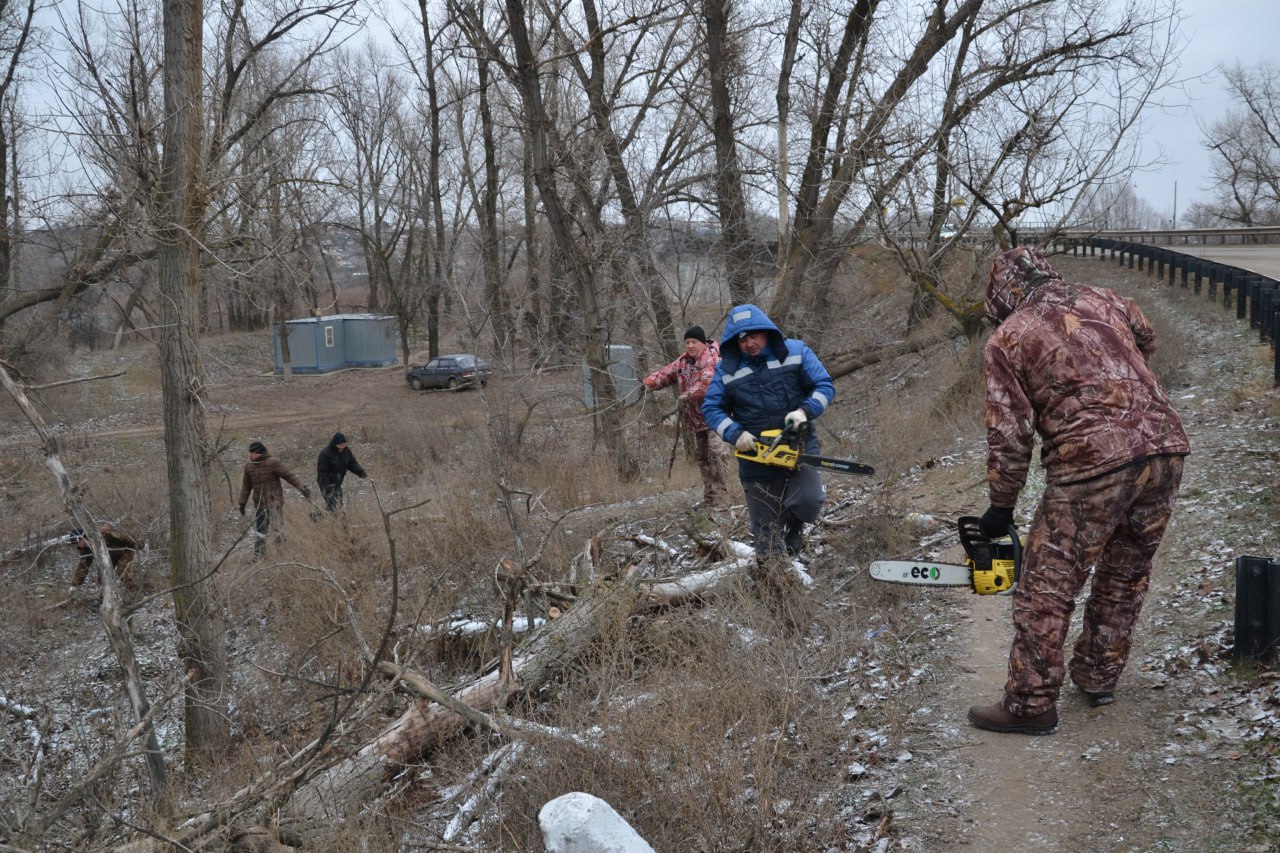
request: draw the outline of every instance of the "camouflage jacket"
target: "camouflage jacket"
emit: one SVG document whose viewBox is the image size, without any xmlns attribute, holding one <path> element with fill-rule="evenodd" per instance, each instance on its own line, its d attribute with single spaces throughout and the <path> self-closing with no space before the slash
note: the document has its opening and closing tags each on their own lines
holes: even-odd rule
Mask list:
<svg viewBox="0 0 1280 853">
<path fill-rule="evenodd" d="M 1156 347 L 1155 333 L 1136 303 L 1107 290 L 1050 277 L 1035 281 L 1013 300 L 1012 308 L 984 347 L 987 396 L 985 415 L 988 443 L 988 485 L 992 505 L 1013 507 L 1026 478 L 1036 433 L 1042 438 L 1041 456 L 1047 484 L 1081 482 L 1152 455 L 1184 455 L 1191 451 L 1179 417 L 1146 361 Z M 993 271 L 992 287 L 999 288 Z"/>
<path fill-rule="evenodd" d="M 643 385 L 652 390 L 661 389 L 675 382 L 683 400 L 680 406 L 680 414 L 686 425 L 694 432 L 706 431 L 708 427 L 702 413 L 703 400 L 720 358 L 718 344 L 709 341 L 696 361 L 685 354 L 651 374 L 643 380 Z"/>
</svg>

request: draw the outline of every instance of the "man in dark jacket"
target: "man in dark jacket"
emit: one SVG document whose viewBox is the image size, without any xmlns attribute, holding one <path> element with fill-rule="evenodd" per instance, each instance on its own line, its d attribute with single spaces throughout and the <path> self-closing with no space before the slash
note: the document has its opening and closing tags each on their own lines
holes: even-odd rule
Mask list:
<svg viewBox="0 0 1280 853">
<path fill-rule="evenodd" d="M 317 462 L 317 480 L 327 511 L 333 512 L 344 503 L 342 488 L 342 484 L 348 471 L 363 479 L 367 477 L 367 473 L 357 461 L 349 448 L 345 435 L 338 431 L 332 437 L 327 446 L 320 452 Z"/>
<path fill-rule="evenodd" d="M 137 589 L 131 565 L 136 557 L 137 541 L 108 523 L 102 523 L 98 529 L 107 547 L 109 557 L 119 579 L 128 592 L 134 593 Z M 76 528 L 70 532 L 68 539 L 79 555 L 72 579 L 71 590 L 73 598 L 76 591 L 85 581 L 89 571 L 94 565 L 94 555 L 88 537 L 82 529 Z M 96 578 L 101 585 L 102 580 L 100 575 Z"/>
<path fill-rule="evenodd" d="M 244 467 L 241 490 L 238 502 L 240 514 L 245 516 L 247 501 L 252 493 L 255 505 L 255 557 L 259 559 L 265 555 L 267 534 L 272 525 L 277 530 L 275 539 L 279 539 L 283 515 L 284 502 L 282 480 L 286 481 L 301 493 L 309 501 L 311 496 L 309 489 L 275 457 L 271 456 L 264 444 L 254 440 L 249 446 L 249 460 Z"/>
<path fill-rule="evenodd" d="M 763 310 L 748 303 L 731 309 L 721 340 L 721 357 L 701 407 L 707 424 L 725 441 L 744 453 L 752 449 L 757 436 L 767 429 L 797 428 L 821 416 L 835 397 L 831 376 L 813 351 L 800 340 L 786 338 Z M 743 485 L 755 547 L 757 580 L 782 592 L 795 588 L 796 575 L 781 564 L 785 555 L 798 555 L 802 549 L 804 524 L 816 521 L 826 494 L 819 472 L 810 468 L 787 469 L 738 459 L 739 479 Z M 804 452 L 820 453 L 819 441 L 811 428 L 808 432 Z"/>
<path fill-rule="evenodd" d="M 1108 705 L 1128 657 L 1132 634 L 1148 587 L 1152 561 L 1169 520 L 1190 446 L 1179 417 L 1146 361 L 1157 345 L 1154 331 L 1135 302 L 1102 288 L 1066 283 L 1041 254 L 1023 246 L 1000 254 L 992 266 L 986 294 L 986 314 L 999 325 L 984 349 L 990 506 L 982 518 L 982 531 L 991 537 L 1007 534 L 1027 475 L 1037 433 L 1041 439 L 1045 489 L 1028 532 L 1020 578 L 1013 600 L 1014 635 L 1003 699 L 994 705 L 971 707 L 968 718 L 978 728 L 1007 733 L 1049 734 L 1057 729 L 1057 697 L 1068 673 L 1091 706 Z M 1075 602 L 1092 570 L 1093 577 L 1080 635 L 1069 662 L 1064 662 L 1064 646 Z"/>
</svg>

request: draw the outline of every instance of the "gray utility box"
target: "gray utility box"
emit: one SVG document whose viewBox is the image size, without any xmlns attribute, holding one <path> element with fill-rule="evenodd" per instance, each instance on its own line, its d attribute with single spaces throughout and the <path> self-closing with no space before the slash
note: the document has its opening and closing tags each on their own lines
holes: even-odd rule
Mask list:
<svg viewBox="0 0 1280 853">
<path fill-rule="evenodd" d="M 630 404 L 640 401 L 642 393 L 636 367 L 636 354 L 634 348 L 628 345 L 608 345 L 606 349 L 606 360 L 608 372 L 612 378 L 615 391 L 615 401 Z M 595 397 L 591 382 L 591 367 L 584 362 L 583 367 L 584 395 L 584 403 L 587 408 L 592 409 L 596 408 Z"/>
</svg>

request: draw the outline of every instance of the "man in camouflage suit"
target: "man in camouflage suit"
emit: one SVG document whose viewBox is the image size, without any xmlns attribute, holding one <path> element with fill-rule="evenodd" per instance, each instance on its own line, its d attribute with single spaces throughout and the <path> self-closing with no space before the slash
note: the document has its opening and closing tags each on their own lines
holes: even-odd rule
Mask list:
<svg viewBox="0 0 1280 853">
<path fill-rule="evenodd" d="M 702 327 L 697 325 L 688 328 L 684 336 L 685 354 L 643 379 L 643 386 L 651 392 L 677 383 L 679 416 L 695 438 L 695 460 L 703 477 L 703 505 L 710 507 L 728 503 L 728 493 L 726 484 L 727 454 L 721 441 L 711 441 L 709 428 L 702 414 L 702 403 L 719 361 L 719 346 L 714 342 L 708 342 Z"/>
<path fill-rule="evenodd" d="M 1058 723 L 1056 702 L 1067 672 L 1092 706 L 1109 704 L 1129 653 L 1132 633 L 1148 587 L 1152 560 L 1169 520 L 1190 446 L 1178 415 L 1146 362 L 1156 346 L 1155 333 L 1135 302 L 1102 288 L 1066 283 L 1040 253 L 1024 247 L 1003 252 L 993 264 L 986 292 L 985 314 L 999 325 L 984 349 L 990 507 L 981 519 L 984 534 L 994 537 L 1008 533 L 1018 494 L 1024 486 L 1037 432 L 1042 440 L 1041 458 L 1046 486 L 1028 532 L 1020 578 L 1013 600 L 1014 634 L 1003 701 L 969 709 L 970 723 L 988 731 L 1051 735 Z M 1075 601 L 1093 570 L 1081 633 L 1069 662 L 1064 664 L 1064 646 Z"/>
</svg>

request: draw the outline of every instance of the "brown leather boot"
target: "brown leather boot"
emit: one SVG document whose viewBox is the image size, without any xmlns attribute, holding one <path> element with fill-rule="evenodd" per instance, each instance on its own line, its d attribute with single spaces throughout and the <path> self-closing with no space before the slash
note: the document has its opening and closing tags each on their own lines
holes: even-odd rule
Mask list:
<svg viewBox="0 0 1280 853">
<path fill-rule="evenodd" d="M 969 721 L 976 727 L 993 732 L 1033 735 L 1047 735 L 1055 732 L 1058 724 L 1057 708 L 1052 708 L 1038 715 L 1027 717 L 1017 716 L 1007 711 L 1000 702 L 992 705 L 971 707 L 968 712 Z"/>
</svg>

